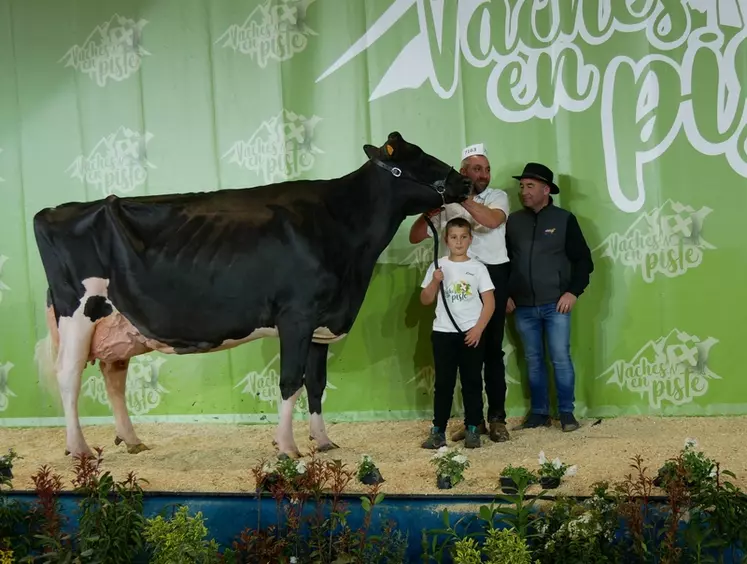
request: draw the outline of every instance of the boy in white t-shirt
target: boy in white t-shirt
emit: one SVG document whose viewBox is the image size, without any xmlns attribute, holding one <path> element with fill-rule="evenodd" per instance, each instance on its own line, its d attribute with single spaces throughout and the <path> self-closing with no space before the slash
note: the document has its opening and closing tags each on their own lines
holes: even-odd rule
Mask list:
<svg viewBox="0 0 747 564">
<path fill-rule="evenodd" d="M 438 298 L 433 326 L 432 339 L 435 371 L 434 412 L 433 427 L 427 440 L 422 444 L 422 448 L 437 449 L 446 445 L 445 430 L 450 417 L 458 368 L 461 381 L 466 427 L 465 448 L 479 448 L 481 444 L 478 426 L 483 418 L 482 373 L 484 350 L 483 332 L 495 310 L 494 287 L 485 264 L 466 255 L 472 241 L 471 224 L 463 218 L 454 218 L 447 223 L 444 232 L 444 238 L 450 254 L 440 259 L 438 270 L 431 264 L 421 285 L 421 303 L 428 305 Z M 440 288 L 442 280 L 448 308 L 456 323 L 464 335 L 460 335 L 445 308 Z"/>
</svg>

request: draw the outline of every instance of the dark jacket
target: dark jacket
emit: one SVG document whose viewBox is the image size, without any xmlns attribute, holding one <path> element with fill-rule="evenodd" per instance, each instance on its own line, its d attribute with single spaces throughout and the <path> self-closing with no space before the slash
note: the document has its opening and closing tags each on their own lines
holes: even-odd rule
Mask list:
<svg viewBox="0 0 747 564">
<path fill-rule="evenodd" d="M 555 206 L 551 202 L 537 213 L 526 207 L 509 215 L 506 225 L 506 242 L 511 268 L 508 288 L 509 294 L 517 306 L 538 306 L 556 302 L 564 293 L 569 292 L 579 297 L 588 285 L 590 276 L 594 268 L 590 251 L 576 218 L 571 212 Z"/>
</svg>

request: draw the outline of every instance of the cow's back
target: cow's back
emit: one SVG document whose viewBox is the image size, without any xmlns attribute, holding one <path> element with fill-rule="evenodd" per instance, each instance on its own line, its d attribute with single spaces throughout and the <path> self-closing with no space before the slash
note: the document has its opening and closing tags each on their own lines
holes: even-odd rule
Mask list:
<svg viewBox="0 0 747 564">
<path fill-rule="evenodd" d="M 319 294 L 320 287 L 336 292 L 334 275 L 328 280 L 322 279 L 328 271 L 320 267 L 324 245 L 314 242 L 325 237 L 323 219 L 330 183 L 318 182 L 286 183 L 248 190 L 227 190 L 205 193 L 125 198 L 112 197 L 92 203 L 69 204 L 39 212 L 34 221 L 36 235 L 50 287 L 51 297 L 58 315 L 72 315 L 84 291 L 80 281 L 92 276 L 107 279 L 109 300 L 145 336 L 181 349 L 209 349 L 228 339 L 241 339 L 257 328 L 274 326 L 278 312 L 291 297 L 303 303 L 324 299 Z M 305 277 L 314 277 L 313 283 L 299 284 Z"/>
</svg>

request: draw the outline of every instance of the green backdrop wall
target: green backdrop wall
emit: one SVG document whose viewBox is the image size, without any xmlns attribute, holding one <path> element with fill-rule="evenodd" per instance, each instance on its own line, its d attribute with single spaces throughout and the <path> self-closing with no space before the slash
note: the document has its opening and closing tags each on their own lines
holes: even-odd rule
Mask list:
<svg viewBox="0 0 747 564">
<path fill-rule="evenodd" d="M 463 146 L 484 141 L 490 153 L 494 187 L 506 189 L 517 209 L 515 174 L 531 159 L 546 163 L 560 175 L 560 204 L 577 214 L 597 263 L 590 287 L 573 312 L 572 338 L 579 415 L 747 413 L 742 326 L 746 317 L 747 247 L 741 227 L 747 201 L 747 115 L 745 107 L 747 0 L 546 0 L 505 2 L 501 0 L 219 0 L 0 0 L 0 425 L 62 424 L 61 408 L 39 389 L 33 361 L 35 344 L 44 336 L 45 281 L 30 222 L 36 210 L 72 200 L 256 186 L 285 179 L 343 176 L 364 162 L 363 143 L 381 144 L 392 129 L 457 167 Z M 343 420 L 430 417 L 433 376 L 429 339 L 432 310 L 418 303 L 419 284 L 431 257 L 432 241 L 413 246 L 407 241 L 410 217 L 380 260 L 360 317 L 348 339 L 331 347 L 329 385 L 323 405 L 328 418 Z M 265 339 L 227 352 L 180 357 L 150 354 L 131 363 L 127 401 L 137 421 L 274 421 L 278 406 L 278 341 Z M 506 342 L 510 415 L 523 415 L 528 404 L 521 350 L 510 321 Z M 88 422 L 110 421 L 104 385 L 97 366 L 84 372 L 80 410 Z"/>
</svg>

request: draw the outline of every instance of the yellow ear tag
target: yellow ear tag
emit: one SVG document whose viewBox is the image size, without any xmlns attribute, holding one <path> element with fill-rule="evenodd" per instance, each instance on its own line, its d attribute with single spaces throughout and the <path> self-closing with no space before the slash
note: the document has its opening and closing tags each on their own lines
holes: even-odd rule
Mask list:
<svg viewBox="0 0 747 564">
<path fill-rule="evenodd" d="M 387 144 L 386 144 L 385 148 L 388 155 L 391 156 L 393 153 L 393 149 L 391 145 Z"/>
</svg>

